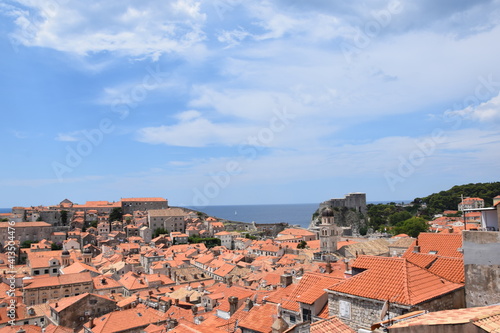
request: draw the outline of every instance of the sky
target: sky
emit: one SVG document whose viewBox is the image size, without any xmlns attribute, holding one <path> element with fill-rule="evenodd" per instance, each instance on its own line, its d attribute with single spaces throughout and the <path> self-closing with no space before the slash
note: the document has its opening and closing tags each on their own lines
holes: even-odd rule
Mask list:
<svg viewBox="0 0 500 333">
<path fill-rule="evenodd" d="M 176 206 L 198 206 L 244 204 L 317 203 L 353 192 L 366 192 L 368 201 L 399 201 L 425 196 L 461 184 L 498 181 L 500 154 L 500 1 L 392 1 L 349 2 L 322 0 L 276 0 L 150 1 L 0 0 L 0 90 L 1 128 L 0 207 L 56 204 L 67 198 L 79 204 L 89 200 L 117 201 L 124 197 L 163 197 Z"/>
</svg>

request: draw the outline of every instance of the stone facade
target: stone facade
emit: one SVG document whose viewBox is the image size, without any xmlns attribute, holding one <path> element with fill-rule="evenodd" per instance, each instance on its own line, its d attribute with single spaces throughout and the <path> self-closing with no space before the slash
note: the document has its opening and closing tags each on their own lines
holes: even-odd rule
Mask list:
<svg viewBox="0 0 500 333">
<path fill-rule="evenodd" d="M 13 223 L 9 222 L 0 222 L 0 241 L 2 246 L 6 245 L 9 241 L 14 239 L 22 243 L 26 241 L 39 241 L 43 239 L 50 240 L 52 231 L 52 226 L 45 222 L 17 222 Z"/>
<path fill-rule="evenodd" d="M 466 303 L 467 307 L 472 307 L 483 306 L 500 303 L 500 255 L 500 232 L 467 231 L 463 231 L 463 241 L 464 263 L 466 287 Z"/>
<path fill-rule="evenodd" d="M 116 309 L 116 302 L 106 297 L 100 296 L 93 294 L 83 294 L 83 295 L 61 300 L 57 302 L 50 304 L 50 320 L 56 325 L 61 326 L 70 327 L 76 330 L 82 327 L 84 323 L 88 321 L 90 317 L 99 317 Z M 66 303 L 71 302 L 71 305 Z"/>
<path fill-rule="evenodd" d="M 26 305 L 33 305 L 47 302 L 47 301 L 64 297 L 76 296 L 85 293 L 93 292 L 93 285 L 90 273 L 86 272 L 87 273 L 65 274 L 60 276 L 48 277 L 42 276 L 24 281 L 25 285 L 23 289 L 23 298 Z"/>
<path fill-rule="evenodd" d="M 171 209 L 166 209 L 150 210 L 148 213 L 148 220 L 149 228 L 154 231 L 159 228 L 163 228 L 169 232 L 180 232 L 184 233 L 186 224 L 185 217 L 186 219 L 186 213 L 183 209 L 179 208 L 169 208 Z"/>
<path fill-rule="evenodd" d="M 329 291 L 328 302 L 330 316 L 335 315 L 339 317 L 343 322 L 355 330 L 364 329 L 369 329 L 373 323 L 380 321 L 381 311 L 385 302 L 384 300 L 379 300 L 371 299 Z M 390 303 L 388 313 L 390 318 L 410 312 L 420 310 L 437 311 L 451 309 L 455 309 L 465 307 L 465 298 L 464 289 L 462 288 L 419 304 L 415 305 L 403 305 L 394 303 Z"/>
<path fill-rule="evenodd" d="M 343 207 L 355 209 L 357 211 L 365 215 L 367 211 L 366 202 L 366 193 L 350 193 L 343 198 L 331 199 L 324 202 L 320 204 L 320 211 L 328 207 L 332 208 L 336 207 L 341 208 Z"/>
<path fill-rule="evenodd" d="M 128 199 L 121 199 L 121 203 L 123 214 L 133 214 L 134 211 L 144 211 L 164 209 L 168 209 L 168 200 L 161 198 L 130 198 Z"/>
</svg>

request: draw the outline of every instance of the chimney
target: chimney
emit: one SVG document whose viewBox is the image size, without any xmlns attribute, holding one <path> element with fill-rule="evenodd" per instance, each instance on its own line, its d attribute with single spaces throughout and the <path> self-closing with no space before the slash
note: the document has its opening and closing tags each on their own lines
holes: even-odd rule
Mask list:
<svg viewBox="0 0 500 333">
<path fill-rule="evenodd" d="M 284 274 L 280 276 L 280 279 L 281 287 L 284 288 L 288 286 L 293 283 L 293 279 L 292 275 L 288 274 Z"/>
<path fill-rule="evenodd" d="M 330 274 L 332 271 L 332 267 L 330 261 L 328 260 L 326 264 L 325 269 L 326 274 Z"/>
<path fill-rule="evenodd" d="M 176 319 L 172 318 L 167 321 L 167 328 L 168 330 L 172 329 L 176 327 L 178 323 Z"/>
<path fill-rule="evenodd" d="M 175 298 L 177 299 L 174 299 L 174 303 L 176 307 L 179 305 L 179 299 Z"/>
<path fill-rule="evenodd" d="M 198 311 L 198 307 L 196 305 L 192 305 L 191 308 L 193 315 L 194 316 L 196 316 Z"/>
<path fill-rule="evenodd" d="M 228 299 L 228 301 L 230 305 L 230 316 L 231 316 L 236 312 L 238 304 L 238 297 L 232 296 L 231 295 Z"/>
<path fill-rule="evenodd" d="M 247 311 L 249 311 L 253 306 L 253 302 L 249 297 L 245 302 L 245 306 L 244 310 Z"/>
<path fill-rule="evenodd" d="M 418 238 L 416 241 L 416 245 L 414 247 L 413 252 L 416 253 L 420 253 L 420 246 L 418 244 Z"/>
<path fill-rule="evenodd" d="M 89 326 L 90 329 L 94 328 L 95 324 L 94 326 L 94 318 L 92 317 L 90 317 L 90 321 Z"/>
</svg>

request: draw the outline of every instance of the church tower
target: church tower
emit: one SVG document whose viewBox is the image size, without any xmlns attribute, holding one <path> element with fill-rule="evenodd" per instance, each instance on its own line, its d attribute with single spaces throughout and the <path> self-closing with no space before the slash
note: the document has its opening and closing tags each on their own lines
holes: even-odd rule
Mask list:
<svg viewBox="0 0 500 333">
<path fill-rule="evenodd" d="M 320 252 L 325 253 L 332 253 L 337 251 L 337 244 L 342 232 L 341 228 L 337 227 L 334 221 L 334 213 L 331 208 L 327 208 L 322 212 L 321 223 L 319 226 Z"/>
<path fill-rule="evenodd" d="M 69 251 L 65 249 L 65 250 L 62 251 L 61 260 L 62 258 L 62 267 L 66 267 L 70 265 L 70 255 Z"/>
</svg>

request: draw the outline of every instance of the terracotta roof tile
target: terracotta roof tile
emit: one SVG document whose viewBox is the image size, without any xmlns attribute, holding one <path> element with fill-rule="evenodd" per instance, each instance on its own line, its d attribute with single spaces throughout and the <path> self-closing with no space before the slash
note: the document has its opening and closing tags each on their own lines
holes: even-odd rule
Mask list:
<svg viewBox="0 0 500 333">
<path fill-rule="evenodd" d="M 463 285 L 450 282 L 432 273 L 409 262 L 404 258 L 395 258 L 371 256 L 361 256 L 356 259 L 352 265 L 353 268 L 366 268 L 366 270 L 345 281 L 339 283 L 327 289 L 331 291 L 359 296 L 379 300 L 388 300 L 391 302 L 408 305 L 415 305 L 430 299 L 447 293 L 463 287 Z"/>
<path fill-rule="evenodd" d="M 335 315 L 328 318 L 320 321 L 312 323 L 310 327 L 310 333 L 355 333 L 355 331 L 345 324 L 339 319 Z"/>
<path fill-rule="evenodd" d="M 144 305 L 140 304 L 135 308 L 121 311 L 114 311 L 93 320 L 95 326 L 90 330 L 94 333 L 107 333 L 123 331 L 145 327 L 151 323 L 156 323 L 160 321 L 164 321 L 167 317 L 166 313 L 155 310 L 151 308 L 146 308 Z M 90 321 L 83 325 L 89 329 Z"/>
<path fill-rule="evenodd" d="M 436 251 L 438 256 L 453 257 L 462 258 L 464 255 L 457 250 L 462 247 L 462 235 L 455 233 L 420 233 L 418 237 L 418 244 L 420 247 L 420 253 L 429 253 L 432 251 Z M 408 253 L 413 251 L 413 247 L 415 246 L 417 241 L 415 241 L 406 252 L 405 255 Z"/>
<path fill-rule="evenodd" d="M 239 321 L 238 326 L 241 327 L 258 332 L 271 332 L 271 327 L 276 318 L 278 311 L 278 305 L 270 303 L 267 303 L 259 307 L 258 304 L 248 311 L 248 314 Z"/>
<path fill-rule="evenodd" d="M 472 321 L 477 322 L 479 318 L 485 319 L 490 318 L 492 319 L 486 320 L 483 322 L 494 322 L 500 314 L 500 305 L 490 306 L 470 308 L 466 308 L 433 312 L 429 313 L 403 321 L 397 323 L 391 326 L 392 328 L 413 326 L 444 325 L 464 324 Z"/>
<path fill-rule="evenodd" d="M 327 293 L 323 290 L 343 280 L 326 274 L 308 272 L 302 277 L 296 287 L 285 302 L 283 302 L 283 308 L 295 311 L 299 311 L 299 302 L 307 304 L 312 304 L 320 297 Z"/>
</svg>

